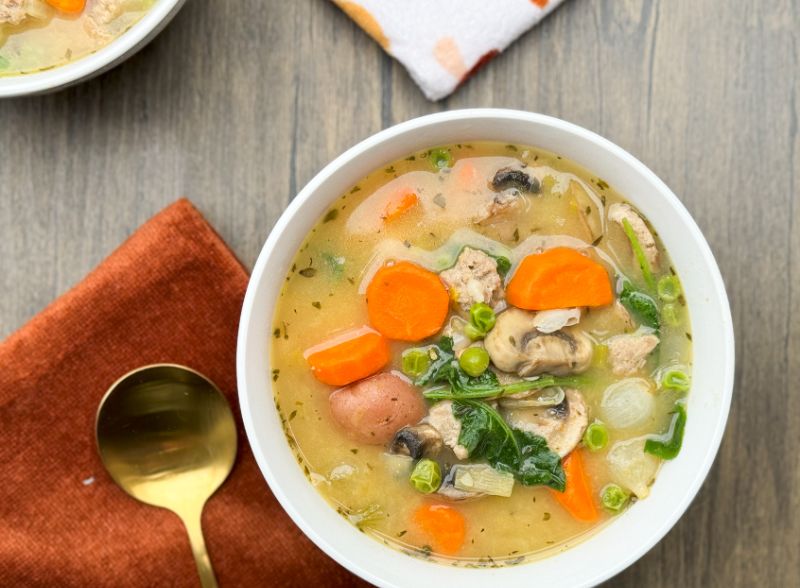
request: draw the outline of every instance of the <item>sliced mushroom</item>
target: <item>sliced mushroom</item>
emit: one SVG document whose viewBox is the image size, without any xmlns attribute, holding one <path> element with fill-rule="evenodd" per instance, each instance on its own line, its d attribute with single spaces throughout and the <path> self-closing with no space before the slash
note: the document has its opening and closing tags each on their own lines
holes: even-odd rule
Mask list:
<svg viewBox="0 0 800 588">
<path fill-rule="evenodd" d="M 580 392 L 574 389 L 565 389 L 565 399 L 559 405 L 550 407 L 508 410 L 505 414 L 508 424 L 512 427 L 544 437 L 550 449 L 562 457 L 568 455 L 580 441 L 588 424 L 588 410 Z"/>
<path fill-rule="evenodd" d="M 523 392 L 506 396 L 498 400 L 498 404 L 503 408 L 508 409 L 552 407 L 562 404 L 565 398 L 565 391 L 560 387 L 550 387 L 545 389 Z"/>
<path fill-rule="evenodd" d="M 542 333 L 536 327 L 536 314 L 515 308 L 510 308 L 498 315 L 496 324 L 483 341 L 494 366 L 505 372 L 515 372 L 523 377 L 546 373 L 557 375 L 564 375 L 583 372 L 590 366 L 593 352 L 592 342 L 586 334 L 574 327 L 569 327 L 550 333 Z"/>
<path fill-rule="evenodd" d="M 491 182 L 491 186 L 493 190 L 498 191 L 514 188 L 522 192 L 535 193 L 539 193 L 541 188 L 539 180 L 531 176 L 522 170 L 509 167 L 504 167 L 497 171 Z"/>
<path fill-rule="evenodd" d="M 433 456 L 439 453 L 442 448 L 443 443 L 442 438 L 438 431 L 433 426 L 423 423 L 415 426 L 406 426 L 399 430 L 395 435 L 390 446 L 391 453 L 407 455 L 414 459 L 419 459 L 425 456 Z"/>
<path fill-rule="evenodd" d="M 542 311 L 537 313 L 533 320 L 533 324 L 540 332 L 549 334 L 569 326 L 573 326 L 579 323 L 581 316 L 581 308 L 573 308 L 571 309 L 557 309 Z"/>
<path fill-rule="evenodd" d="M 655 240 L 652 233 L 643 219 L 632 207 L 624 203 L 616 203 L 609 207 L 608 214 L 608 219 L 619 224 L 622 228 L 624 221 L 628 221 L 642 249 L 651 269 L 656 269 L 659 261 L 659 254 Z"/>
</svg>

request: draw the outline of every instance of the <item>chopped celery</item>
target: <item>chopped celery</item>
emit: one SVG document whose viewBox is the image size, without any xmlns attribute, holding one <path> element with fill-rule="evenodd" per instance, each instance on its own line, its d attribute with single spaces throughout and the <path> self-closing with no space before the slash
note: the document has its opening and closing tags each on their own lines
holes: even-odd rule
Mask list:
<svg viewBox="0 0 800 588">
<path fill-rule="evenodd" d="M 601 490 L 601 502 L 603 506 L 610 511 L 617 513 L 621 511 L 627 503 L 629 499 L 629 494 L 616 484 L 608 484 Z"/>
<path fill-rule="evenodd" d="M 679 314 L 680 310 L 678 306 L 674 303 L 667 303 L 663 305 L 661 312 L 661 317 L 664 323 L 670 326 L 676 326 L 680 323 L 680 318 Z"/>
<path fill-rule="evenodd" d="M 603 367 L 607 363 L 608 353 L 608 346 L 604 344 L 595 344 L 593 349 L 592 364 L 593 367 Z"/>
<path fill-rule="evenodd" d="M 452 467 L 455 471 L 454 478 L 454 485 L 456 489 L 466 492 L 474 492 L 506 497 L 510 497 L 512 493 L 514 484 L 514 475 L 509 472 L 501 472 L 485 464 L 476 464 L 474 465 L 456 465 Z"/>
<path fill-rule="evenodd" d="M 623 229 L 630 242 L 633 251 L 646 283 L 651 289 L 656 287 L 649 263 L 646 257 L 643 249 L 628 219 L 623 219 L 622 222 Z"/>
<path fill-rule="evenodd" d="M 690 377 L 683 371 L 676 369 L 671 369 L 664 372 L 661 377 L 661 386 L 666 389 L 674 390 L 682 392 L 686 392 L 689 390 L 691 383 Z"/>
<path fill-rule="evenodd" d="M 428 351 L 423 349 L 411 349 L 404 352 L 402 356 L 402 369 L 403 373 L 412 378 L 417 378 L 426 372 L 430 365 L 431 359 L 429 358 Z"/>
<path fill-rule="evenodd" d="M 598 451 L 606 447 L 609 438 L 607 428 L 601 421 L 595 421 L 586 428 L 583 439 L 584 443 L 589 450 L 594 451 Z"/>
<path fill-rule="evenodd" d="M 675 302 L 680 296 L 682 292 L 680 282 L 676 276 L 672 275 L 668 275 L 661 278 L 658 282 L 657 287 L 657 292 L 660 299 L 666 302 Z"/>
<path fill-rule="evenodd" d="M 411 475 L 410 480 L 415 489 L 421 493 L 428 494 L 435 492 L 439 487 L 441 483 L 441 475 L 439 463 L 430 459 L 422 459 L 416 465 Z"/>
<path fill-rule="evenodd" d="M 474 303 L 470 309 L 470 321 L 474 326 L 485 334 L 493 328 L 496 322 L 496 315 L 490 306 L 484 303 Z"/>
<path fill-rule="evenodd" d="M 430 150 L 429 154 L 430 162 L 436 170 L 452 166 L 454 162 L 452 155 L 448 148 L 435 148 Z"/>
</svg>

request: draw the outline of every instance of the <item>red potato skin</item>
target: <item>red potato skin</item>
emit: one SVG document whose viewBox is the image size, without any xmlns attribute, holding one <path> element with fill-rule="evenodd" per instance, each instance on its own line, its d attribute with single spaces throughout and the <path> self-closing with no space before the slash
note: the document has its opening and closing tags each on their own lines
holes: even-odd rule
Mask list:
<svg viewBox="0 0 800 588">
<path fill-rule="evenodd" d="M 404 426 L 417 423 L 428 412 L 422 396 L 416 388 L 399 376 L 388 373 L 381 373 L 335 391 L 329 397 L 332 417 L 351 439 L 364 444 L 375 445 L 383 445 L 389 442 L 397 431 Z"/>
</svg>

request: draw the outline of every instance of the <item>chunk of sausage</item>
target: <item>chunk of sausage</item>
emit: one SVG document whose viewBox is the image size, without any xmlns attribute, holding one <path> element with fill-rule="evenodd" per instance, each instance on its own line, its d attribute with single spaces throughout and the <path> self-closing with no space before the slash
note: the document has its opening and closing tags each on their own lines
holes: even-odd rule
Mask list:
<svg viewBox="0 0 800 588">
<path fill-rule="evenodd" d="M 642 218 L 628 204 L 620 203 L 615 203 L 608 210 L 608 219 L 623 226 L 623 221 L 627 220 L 631 227 L 642 249 L 651 269 L 656 269 L 658 265 L 659 255 L 655 240 L 651 232 Z"/>
<path fill-rule="evenodd" d="M 613 337 L 606 342 L 608 349 L 608 358 L 615 376 L 625 376 L 633 374 L 641 369 L 644 365 L 647 357 L 656 347 L 659 343 L 659 338 L 653 334 L 624 334 Z"/>
<path fill-rule="evenodd" d="M 382 373 L 334 391 L 329 398 L 331 413 L 334 419 L 345 431 L 349 437 L 364 444 L 381 445 L 388 443 L 399 429 L 418 422 L 426 414 L 426 406 L 421 394 L 409 383 L 397 375 L 386 373 Z"/>
<path fill-rule="evenodd" d="M 453 267 L 440 273 L 440 277 L 447 286 L 452 296 L 462 311 L 468 312 L 473 304 L 481 302 L 494 306 L 503 299 L 502 280 L 497 269 L 497 262 L 483 251 L 465 247 Z"/>
<path fill-rule="evenodd" d="M 467 459 L 469 450 L 458 442 L 461 431 L 461 423 L 453 414 L 451 401 L 446 400 L 436 404 L 431 408 L 426 421 L 439 432 L 444 443 L 451 448 L 458 459 Z"/>
<path fill-rule="evenodd" d="M 25 6 L 25 0 L 0 0 L 0 25 L 7 24 L 14 26 L 19 24 L 28 17 L 28 12 Z"/>
</svg>

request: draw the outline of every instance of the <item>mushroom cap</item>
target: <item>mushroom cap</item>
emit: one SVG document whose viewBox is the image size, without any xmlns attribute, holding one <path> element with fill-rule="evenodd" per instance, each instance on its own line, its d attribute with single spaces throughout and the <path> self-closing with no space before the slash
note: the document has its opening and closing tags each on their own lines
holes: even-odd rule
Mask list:
<svg viewBox="0 0 800 588">
<path fill-rule="evenodd" d="M 593 353 L 592 340 L 582 331 L 573 326 L 560 329 L 551 333 L 543 333 L 536 328 L 536 313 L 514 308 L 510 308 L 498 315 L 496 324 L 484 340 L 485 347 L 495 367 L 506 372 L 517 373 L 523 377 L 546 373 L 557 375 L 565 375 L 584 372 L 590 365 Z"/>
<path fill-rule="evenodd" d="M 538 407 L 508 410 L 506 414 L 507 421 L 512 427 L 544 437 L 550 449 L 562 457 L 570 453 L 581 440 L 588 423 L 588 410 L 580 392 L 574 389 L 565 389 L 565 397 L 561 404 L 549 407 Z"/>
</svg>

